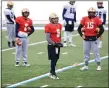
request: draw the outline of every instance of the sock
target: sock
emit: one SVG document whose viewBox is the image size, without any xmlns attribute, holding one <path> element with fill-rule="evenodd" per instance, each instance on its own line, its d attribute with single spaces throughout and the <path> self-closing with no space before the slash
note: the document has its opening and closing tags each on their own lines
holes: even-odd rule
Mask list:
<svg viewBox="0 0 109 88">
<path fill-rule="evenodd" d="M 100 62 L 97 62 L 97 65 L 100 66 Z"/>
<path fill-rule="evenodd" d="M 12 44 L 15 48 L 15 41 L 12 41 Z"/>
<path fill-rule="evenodd" d="M 11 47 L 11 45 L 9 44 L 11 44 L 8 40 L 8 46 Z"/>
<path fill-rule="evenodd" d="M 51 59 L 51 68 L 50 73 L 53 75 L 55 75 L 55 71 L 56 61 L 57 60 Z"/>
<path fill-rule="evenodd" d="M 67 33 L 68 32 L 64 31 L 64 43 L 66 43 L 67 39 Z"/>
<path fill-rule="evenodd" d="M 69 43 L 72 43 L 72 32 L 68 32 L 69 38 Z"/>
<path fill-rule="evenodd" d="M 85 66 L 88 66 L 88 61 L 85 61 Z"/>
</svg>

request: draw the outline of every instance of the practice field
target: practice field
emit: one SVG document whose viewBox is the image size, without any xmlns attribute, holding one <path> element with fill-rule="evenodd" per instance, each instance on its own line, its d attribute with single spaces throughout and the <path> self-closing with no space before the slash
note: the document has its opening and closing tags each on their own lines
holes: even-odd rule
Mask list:
<svg viewBox="0 0 109 88">
<path fill-rule="evenodd" d="M 23 67 L 22 64 L 22 59 L 19 67 L 15 67 L 15 49 L 8 49 L 7 45 L 6 36 L 6 31 L 3 31 L 2 34 L 2 87 L 4 87 L 23 81 L 29 79 L 45 74 L 49 72 L 49 68 L 50 62 L 47 57 L 47 45 L 44 32 L 43 30 L 36 30 L 33 35 L 32 34 L 29 38 L 29 43 L 31 44 L 28 49 L 28 63 L 32 66 L 28 67 Z M 75 87 L 79 86 L 86 87 L 108 87 L 108 58 L 101 61 L 102 70 L 100 71 L 96 71 L 97 66 L 95 62 L 89 64 L 89 70 L 87 71 L 80 71 L 80 68 L 83 66 L 80 66 L 64 71 L 57 74 L 58 75 L 60 79 L 59 80 L 55 80 L 51 79 L 48 77 L 43 78 L 36 81 L 31 82 L 17 87 L 18 88 L 23 87 L 27 88 L 28 87 L 32 88 L 33 87 L 35 88 L 43 86 L 48 87 Z M 60 58 L 57 64 L 57 69 L 58 69 L 75 64 L 76 63 L 82 63 L 83 61 L 83 42 L 80 36 L 78 34 L 77 31 L 76 31 L 72 34 L 77 36 L 73 36 L 73 38 L 74 44 L 78 45 L 75 47 L 71 47 L 69 46 L 61 49 Z M 108 55 L 108 31 L 105 31 L 103 35 L 103 46 L 100 50 L 100 56 L 103 57 Z M 94 59 L 94 55 L 92 53 L 90 59 Z"/>
</svg>

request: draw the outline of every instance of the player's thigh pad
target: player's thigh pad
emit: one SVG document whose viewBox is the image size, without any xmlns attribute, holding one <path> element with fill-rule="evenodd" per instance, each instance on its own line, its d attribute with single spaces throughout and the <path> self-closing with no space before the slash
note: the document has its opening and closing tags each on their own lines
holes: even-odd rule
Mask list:
<svg viewBox="0 0 109 88">
<path fill-rule="evenodd" d="M 72 24 L 69 24 L 68 20 L 67 23 L 65 27 L 65 31 L 69 31 L 70 32 L 74 31 L 74 22 L 72 20 Z"/>
<path fill-rule="evenodd" d="M 59 59 L 60 48 L 58 48 L 58 54 L 56 54 L 56 50 L 54 46 L 52 45 L 48 45 L 48 58 L 49 60 L 54 59 Z"/>
</svg>

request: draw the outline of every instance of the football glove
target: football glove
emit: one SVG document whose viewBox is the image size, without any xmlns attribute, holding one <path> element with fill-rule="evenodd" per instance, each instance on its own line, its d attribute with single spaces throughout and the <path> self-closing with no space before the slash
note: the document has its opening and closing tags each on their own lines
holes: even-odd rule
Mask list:
<svg viewBox="0 0 109 88">
<path fill-rule="evenodd" d="M 21 46 L 22 44 L 21 40 L 18 38 L 17 37 L 15 41 L 18 46 Z"/>
<path fill-rule="evenodd" d="M 32 31 L 31 30 L 31 28 L 29 27 L 27 27 L 28 32 Z"/>
<path fill-rule="evenodd" d="M 57 43 L 56 42 L 55 47 L 63 47 L 63 44 L 61 43 Z"/>
</svg>

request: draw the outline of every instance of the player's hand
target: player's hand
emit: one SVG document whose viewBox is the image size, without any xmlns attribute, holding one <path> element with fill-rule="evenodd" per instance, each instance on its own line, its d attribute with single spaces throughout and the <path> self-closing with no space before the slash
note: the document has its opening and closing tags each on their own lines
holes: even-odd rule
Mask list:
<svg viewBox="0 0 109 88">
<path fill-rule="evenodd" d="M 15 42 L 18 46 L 21 46 L 22 44 L 21 40 L 18 38 L 17 39 L 16 37 Z"/>
<path fill-rule="evenodd" d="M 27 27 L 28 32 L 32 31 L 31 30 L 31 28 L 29 27 Z"/>
<path fill-rule="evenodd" d="M 83 34 L 82 38 L 85 39 L 85 36 Z"/>
<path fill-rule="evenodd" d="M 98 28 L 96 28 L 96 32 L 99 33 L 100 29 Z"/>
</svg>

